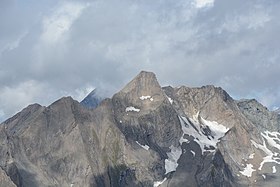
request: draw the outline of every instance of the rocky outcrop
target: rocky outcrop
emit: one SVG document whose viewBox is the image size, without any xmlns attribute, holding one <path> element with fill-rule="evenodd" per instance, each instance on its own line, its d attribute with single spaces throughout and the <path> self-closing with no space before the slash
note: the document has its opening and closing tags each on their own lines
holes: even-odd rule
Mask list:
<svg viewBox="0 0 280 187">
<path fill-rule="evenodd" d="M 140 177 L 144 174 L 143 178 L 148 178 L 151 182 L 155 180 L 162 180 L 166 171 L 165 164 L 165 159 L 168 159 L 167 152 L 171 151 L 170 146 L 179 147 L 179 140 L 182 134 L 182 131 L 180 126 L 180 122 L 175 111 L 169 102 L 158 82 L 154 74 L 149 72 L 141 72 L 138 76 L 129 83 L 118 93 L 114 95 L 112 99 L 114 110 L 114 116 L 118 127 L 130 144 L 135 145 L 143 152 L 145 152 L 141 158 L 139 156 L 140 152 L 136 154 L 141 164 L 137 171 Z M 148 150 L 144 150 L 140 145 L 148 147 Z"/>
<path fill-rule="evenodd" d="M 266 107 L 259 103 L 257 100 L 253 99 L 249 100 L 244 99 L 236 102 L 239 108 L 246 117 L 248 119 L 253 123 L 255 127 L 259 128 L 261 131 L 266 130 L 275 131 L 279 131 L 280 129 L 280 125 L 279 127 L 280 121 L 280 116 L 277 112 L 273 112 L 269 111 Z"/>
<path fill-rule="evenodd" d="M 153 73 L 143 71 L 110 99 L 98 99 L 93 92 L 80 103 L 69 97 L 64 97 L 47 107 L 36 104 L 29 106 L 0 125 L 0 186 L 21 186 L 25 187 L 40 186 L 77 186 L 120 187 L 137 186 L 141 187 L 188 186 L 275 186 L 279 181 L 278 167 L 280 163 L 279 152 L 280 152 L 279 115 L 271 112 L 254 100 L 235 101 L 223 89 L 212 86 L 204 86 L 200 88 L 189 88 L 184 86 L 176 88 L 168 87 L 162 88 Z"/>
</svg>

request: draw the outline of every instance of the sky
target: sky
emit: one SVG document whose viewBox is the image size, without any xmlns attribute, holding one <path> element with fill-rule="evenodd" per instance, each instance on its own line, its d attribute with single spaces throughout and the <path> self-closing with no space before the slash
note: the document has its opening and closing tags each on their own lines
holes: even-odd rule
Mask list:
<svg viewBox="0 0 280 187">
<path fill-rule="evenodd" d="M 235 99 L 246 98 L 255 98 L 260 102 L 271 109 L 280 106 L 280 55 L 280 44 L 279 40 L 280 28 L 280 0 L 154 0 L 41 0 L 0 0 L 0 121 L 6 119 L 30 104 L 37 103 L 47 106 L 61 97 L 69 95 L 79 101 L 94 88 L 105 90 L 106 96 L 110 96 L 119 90 L 142 70 L 154 72 L 162 86 L 171 85 L 175 87 L 181 85 L 196 87 L 209 84 L 222 87 Z"/>
</svg>

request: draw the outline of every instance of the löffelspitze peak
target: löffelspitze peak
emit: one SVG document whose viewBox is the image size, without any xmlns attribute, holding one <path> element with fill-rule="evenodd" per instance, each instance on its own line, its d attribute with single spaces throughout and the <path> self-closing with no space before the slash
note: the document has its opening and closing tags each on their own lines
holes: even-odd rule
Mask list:
<svg viewBox="0 0 280 187">
<path fill-rule="evenodd" d="M 137 76 L 124 87 L 121 91 L 121 92 L 125 92 L 125 93 L 133 91 L 134 92 L 136 92 L 140 94 L 139 92 L 145 93 L 151 91 L 148 89 L 153 88 L 157 90 L 161 89 L 161 87 L 157 80 L 156 76 L 154 73 L 145 71 L 141 71 Z"/>
<path fill-rule="evenodd" d="M 67 186 L 78 187 L 90 186 L 95 187 L 172 187 L 190 186 L 194 187 L 279 186 L 280 181 L 280 135 L 279 131 L 280 121 L 280 115 L 270 111 L 255 100 L 249 100 L 235 101 L 224 89 L 213 86 L 205 86 L 198 88 L 191 88 L 184 86 L 174 88 L 170 86 L 162 88 L 159 83 L 154 73 L 142 71 L 138 75 L 111 98 L 107 98 L 93 91 L 80 103 L 69 97 L 64 97 L 47 107 L 36 104 L 29 106 L 0 125 L 0 187 L 14 186 L 27 187 Z"/>
<path fill-rule="evenodd" d="M 154 109 L 161 105 L 163 102 L 168 103 L 169 103 L 166 96 L 157 79 L 155 74 L 151 72 L 141 71 L 135 78 L 126 85 L 123 89 L 113 96 L 113 101 L 119 100 L 125 105 L 122 107 L 131 106 L 129 105 L 136 107 L 141 107 L 142 111 L 150 112 L 150 110 Z"/>
</svg>

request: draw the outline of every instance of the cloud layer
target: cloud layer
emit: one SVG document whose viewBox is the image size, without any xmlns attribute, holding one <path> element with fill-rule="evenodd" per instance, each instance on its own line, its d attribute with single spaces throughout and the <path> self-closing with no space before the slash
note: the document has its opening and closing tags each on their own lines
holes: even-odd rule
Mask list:
<svg viewBox="0 0 280 187">
<path fill-rule="evenodd" d="M 174 2 L 170 0 L 153 1 L 119 0 L 102 0 L 88 1 L 84 0 L 68 1 L 56 1 L 52 0 L 40 2 L 33 0 L 26 2 L 15 0 L 2 0 L 0 6 L 0 121 L 10 116 L 27 105 L 36 102 L 46 105 L 64 95 L 70 95 L 79 100 L 91 89 L 95 87 L 108 90 L 108 94 L 118 90 L 141 70 L 147 70 L 155 72 L 162 85 L 177 85 L 197 86 L 212 84 L 223 87 L 235 98 L 248 97 L 254 97 L 269 107 L 280 106 L 280 83 L 278 79 L 280 71 L 279 55 L 280 45 L 277 39 L 280 30 L 279 15 L 280 2 L 273 0 L 244 1 L 240 0 L 229 1 L 221 0 L 179 0 Z"/>
</svg>

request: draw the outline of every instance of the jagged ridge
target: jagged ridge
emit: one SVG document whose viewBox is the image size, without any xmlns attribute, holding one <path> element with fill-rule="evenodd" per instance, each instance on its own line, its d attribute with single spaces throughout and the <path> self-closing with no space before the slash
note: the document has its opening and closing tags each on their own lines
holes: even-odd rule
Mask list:
<svg viewBox="0 0 280 187">
<path fill-rule="evenodd" d="M 80 104 L 69 97 L 63 98 L 46 107 L 37 104 L 29 106 L 19 113 L 4 122 L 0 127 L 0 166 L 5 173 L 0 173 L 12 185 L 23 186 L 145 186 L 180 186 L 188 184 L 190 186 L 229 186 L 276 185 L 279 181 L 277 154 L 280 148 L 280 135 L 277 131 L 279 127 L 279 115 L 269 111 L 254 100 L 235 101 L 223 89 L 212 86 L 204 86 L 200 88 L 189 88 L 184 86 L 177 88 L 167 87 L 161 88 L 154 73 L 142 71 L 120 91 L 110 99 L 98 99 L 94 90 Z"/>
</svg>

